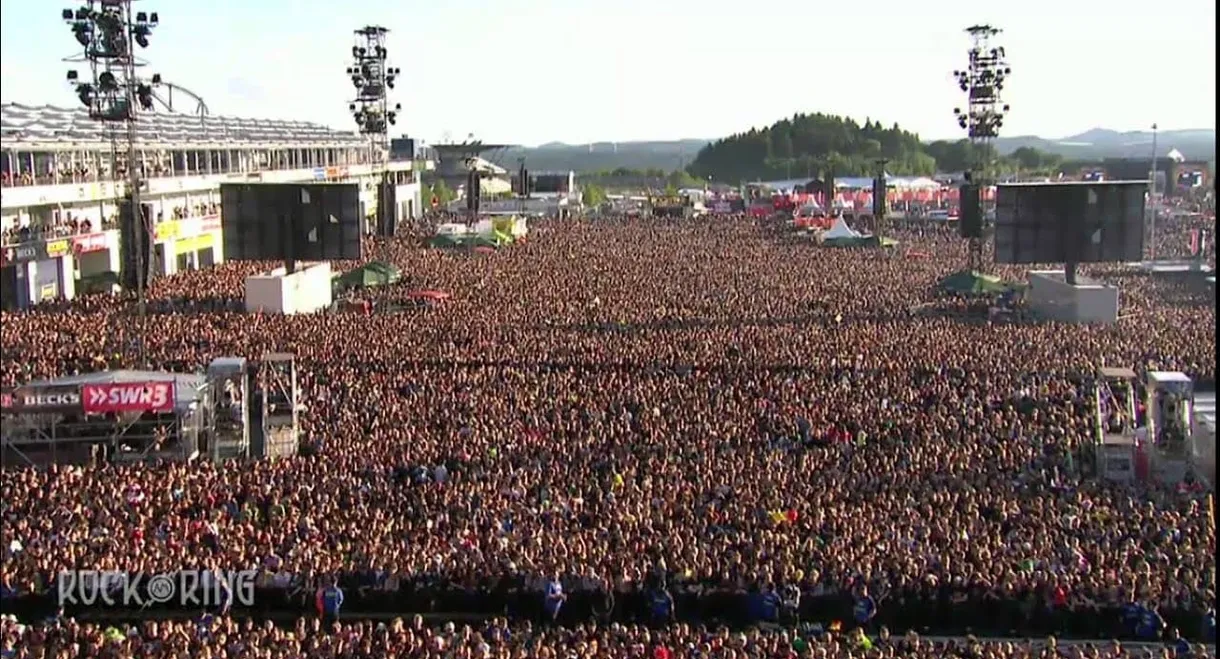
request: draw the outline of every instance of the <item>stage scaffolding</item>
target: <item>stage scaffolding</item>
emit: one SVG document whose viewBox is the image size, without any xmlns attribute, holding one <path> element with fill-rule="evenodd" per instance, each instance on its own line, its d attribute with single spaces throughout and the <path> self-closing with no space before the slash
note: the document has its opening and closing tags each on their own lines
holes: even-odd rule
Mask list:
<svg viewBox="0 0 1220 659">
<path fill-rule="evenodd" d="M 4 394 L 4 405 L 0 407 L 0 445 L 5 465 L 36 465 L 97 462 L 189 461 L 196 458 L 215 432 L 211 386 L 203 376 L 143 371 L 115 371 L 95 373 L 27 384 Z M 172 409 L 164 411 L 131 411 L 101 414 L 85 414 L 81 392 L 97 386 L 139 386 L 143 383 L 172 383 L 174 395 Z"/>
</svg>

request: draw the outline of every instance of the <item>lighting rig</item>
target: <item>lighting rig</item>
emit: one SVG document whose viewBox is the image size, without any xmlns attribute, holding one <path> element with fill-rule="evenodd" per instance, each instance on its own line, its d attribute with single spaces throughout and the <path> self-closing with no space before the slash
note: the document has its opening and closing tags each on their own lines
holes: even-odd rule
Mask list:
<svg viewBox="0 0 1220 659">
<path fill-rule="evenodd" d="M 389 127 L 395 125 L 401 104 L 390 106 L 388 96 L 402 70 L 388 65 L 386 42 L 388 29 L 377 26 L 367 26 L 354 31 L 355 42 L 351 50 L 352 64 L 345 70 L 356 92 L 355 98 L 348 105 L 360 133 L 368 138 L 372 162 L 382 173 L 381 189 L 393 184 L 386 164 L 389 156 Z M 394 212 L 387 204 L 378 203 L 378 233 L 392 236 L 394 222 L 383 215 Z"/>
<path fill-rule="evenodd" d="M 143 334 L 146 317 L 146 290 L 152 264 L 153 227 L 140 202 L 141 174 L 136 145 L 136 126 L 139 113 L 153 111 L 156 98 L 153 88 L 161 83 L 161 76 L 154 74 L 147 81 L 137 76 L 137 69 L 146 64 L 135 56 L 136 48 L 148 48 L 152 33 L 159 24 L 159 14 L 133 11 L 133 0 L 87 0 L 77 9 L 63 9 L 61 15 L 84 52 L 66 61 L 87 64 L 89 70 L 84 76 L 77 70 L 67 71 L 67 81 L 92 119 L 105 123 L 111 136 L 112 152 L 111 172 L 117 184 L 126 181 L 127 212 L 120 212 L 120 234 L 124 258 L 121 267 L 124 287 L 136 293 L 139 328 L 134 332 L 142 363 L 146 362 Z M 125 173 L 119 163 L 120 141 L 126 146 Z"/>
<path fill-rule="evenodd" d="M 965 108 L 954 108 L 960 129 L 966 130 L 971 146 L 971 154 L 975 161 L 971 171 L 966 172 L 967 182 L 976 186 L 970 189 L 982 190 L 994 181 L 994 142 L 1010 109 L 1001 99 L 1005 83 L 1012 70 L 1007 63 L 1005 48 L 993 45 L 992 40 L 1000 34 L 1001 30 L 990 25 L 976 25 L 965 29 L 972 42 L 968 55 L 968 65 L 966 69 L 953 72 L 960 90 L 968 96 Z M 983 237 L 969 237 L 969 268 L 983 270 Z"/>
</svg>

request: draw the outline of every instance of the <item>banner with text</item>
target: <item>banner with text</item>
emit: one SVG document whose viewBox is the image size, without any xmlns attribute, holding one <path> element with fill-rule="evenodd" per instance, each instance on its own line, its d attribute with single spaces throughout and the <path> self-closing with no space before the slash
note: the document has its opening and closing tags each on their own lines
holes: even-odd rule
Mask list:
<svg viewBox="0 0 1220 659">
<path fill-rule="evenodd" d="M 134 382 L 84 385 L 81 389 L 82 403 L 85 413 L 90 414 L 137 412 L 167 413 L 173 411 L 175 400 L 175 383 L 167 381 L 157 382 Z"/>
</svg>

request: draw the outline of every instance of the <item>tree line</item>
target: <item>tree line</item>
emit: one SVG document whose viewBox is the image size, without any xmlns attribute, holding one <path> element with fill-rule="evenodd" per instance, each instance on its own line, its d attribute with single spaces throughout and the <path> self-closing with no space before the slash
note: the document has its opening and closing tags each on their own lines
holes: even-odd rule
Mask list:
<svg viewBox="0 0 1220 659">
<path fill-rule="evenodd" d="M 849 118 L 817 113 L 799 114 L 762 129 L 754 129 L 718 140 L 701 149 L 686 170 L 695 179 L 731 182 L 819 177 L 828 171 L 838 176 L 870 176 L 876 173 L 879 160 L 885 159 L 885 171 L 898 175 L 930 175 L 940 172 L 959 172 L 977 168 L 979 162 L 990 161 L 998 174 L 1052 172 L 1063 165 L 1062 157 L 1025 146 L 1002 158 L 991 147 L 984 153 L 967 140 L 922 142 L 916 134 L 903 130 L 897 124 L 887 127 L 868 118 L 861 124 Z"/>
</svg>

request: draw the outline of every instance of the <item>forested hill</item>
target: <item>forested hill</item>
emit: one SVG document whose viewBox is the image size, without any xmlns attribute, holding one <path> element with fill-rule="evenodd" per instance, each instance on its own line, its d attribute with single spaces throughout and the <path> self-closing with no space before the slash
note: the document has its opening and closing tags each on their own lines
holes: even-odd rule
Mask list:
<svg viewBox="0 0 1220 659">
<path fill-rule="evenodd" d="M 829 170 L 840 176 L 869 175 L 875 171 L 877 159 L 888 159 L 887 170 L 908 175 L 930 175 L 937 171 L 937 162 L 917 135 L 903 130 L 896 124 L 889 128 L 867 118 L 862 125 L 852 119 L 820 114 L 800 114 L 763 129 L 755 129 L 715 141 L 700 150 L 687 170 L 696 177 L 728 181 L 755 179 L 777 179 L 810 176 Z"/>
</svg>

